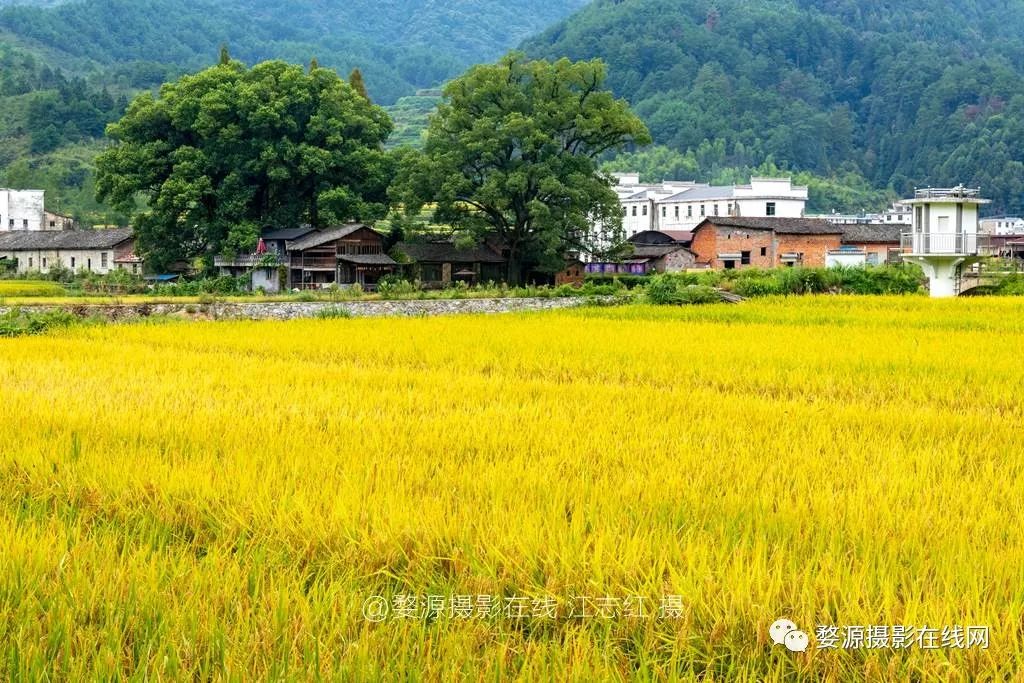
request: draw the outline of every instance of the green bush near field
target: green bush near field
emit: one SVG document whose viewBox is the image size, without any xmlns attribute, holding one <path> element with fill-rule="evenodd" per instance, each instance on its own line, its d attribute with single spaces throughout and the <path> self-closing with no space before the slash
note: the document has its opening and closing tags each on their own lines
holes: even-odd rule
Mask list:
<svg viewBox="0 0 1024 683">
<path fill-rule="evenodd" d="M 648 298 L 657 304 L 659 299 L 673 299 L 664 293 L 675 288 L 698 287 L 719 289 L 749 298 L 765 296 L 820 294 L 824 293 L 870 295 L 915 294 L 923 292 L 925 279 L 917 266 L 881 266 L 864 268 L 790 268 L 692 272 L 656 276 L 648 280 Z"/>
</svg>

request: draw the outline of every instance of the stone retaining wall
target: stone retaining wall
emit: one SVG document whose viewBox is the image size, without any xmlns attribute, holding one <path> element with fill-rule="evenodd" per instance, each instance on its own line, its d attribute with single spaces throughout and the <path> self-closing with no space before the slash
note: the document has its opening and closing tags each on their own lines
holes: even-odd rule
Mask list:
<svg viewBox="0 0 1024 683">
<path fill-rule="evenodd" d="M 615 297 L 574 298 L 517 298 L 495 299 L 419 300 L 332 302 L 269 302 L 194 304 L 184 303 L 137 303 L 117 305 L 58 305 L 20 306 L 15 308 L 30 313 L 48 312 L 56 309 L 70 312 L 83 317 L 102 317 L 111 320 L 128 320 L 160 316 L 206 319 L 249 320 L 286 320 L 332 316 L 346 317 L 424 316 L 477 313 L 488 314 L 563 309 L 598 303 L 607 305 L 615 303 Z M 0 307 L 0 314 L 7 313 L 12 307 Z"/>
</svg>

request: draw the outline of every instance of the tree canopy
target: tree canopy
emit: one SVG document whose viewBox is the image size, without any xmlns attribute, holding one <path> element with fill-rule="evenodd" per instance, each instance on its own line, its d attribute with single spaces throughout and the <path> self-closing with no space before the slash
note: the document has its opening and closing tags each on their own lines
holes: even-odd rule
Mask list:
<svg viewBox="0 0 1024 683">
<path fill-rule="evenodd" d="M 477 237 L 496 236 L 509 251 L 509 281 L 519 281 L 524 267 L 559 268 L 567 251 L 592 249 L 597 242 L 594 224 L 621 228 L 621 211 L 609 176 L 598 171 L 598 157 L 631 144 L 647 144 L 650 139 L 647 129 L 626 104 L 603 89 L 605 66 L 599 61 L 529 61 L 521 53 L 512 53 L 495 64 L 476 66 L 444 88 L 444 99 L 429 124 L 423 152 L 406 152 L 393 194 L 409 212 L 417 212 L 428 203 L 436 204 L 435 220 Z"/>
<path fill-rule="evenodd" d="M 141 193 L 147 207 L 135 219 L 140 246 L 158 264 L 206 254 L 241 252 L 253 248 L 263 226 L 323 225 L 331 222 L 374 219 L 387 213 L 386 190 L 394 167 L 383 146 L 393 127 L 385 111 L 359 95 L 331 69 L 307 70 L 275 60 L 249 68 L 231 60 L 164 86 L 157 97 L 145 93 L 132 102 L 123 118 L 107 129 L 115 144 L 97 158 L 97 195 L 122 210 L 131 211 Z"/>
</svg>

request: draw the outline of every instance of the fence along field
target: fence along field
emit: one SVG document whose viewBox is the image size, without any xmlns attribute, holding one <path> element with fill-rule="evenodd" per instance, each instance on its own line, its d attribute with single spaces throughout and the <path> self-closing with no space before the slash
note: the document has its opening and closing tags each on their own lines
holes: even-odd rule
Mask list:
<svg viewBox="0 0 1024 683">
<path fill-rule="evenodd" d="M 1008 677 L 1021 670 L 1024 477 L 1020 349 L 1024 347 L 1022 304 L 1005 299 L 947 301 L 834 298 L 762 301 L 731 307 L 597 309 L 511 316 L 89 327 L 47 336 L 0 340 L 0 678 L 73 680 L 118 676 L 221 679 L 480 680 L 505 676 L 536 680 L 666 679 L 781 680 L 795 676 L 888 680 Z M 360 614 L 364 600 L 430 596 L 554 596 L 644 596 L 655 609 L 664 596 L 680 596 L 679 618 L 508 619 L 394 618 L 375 624 Z M 820 650 L 811 629 L 818 624 L 988 625 L 992 643 L 985 649 Z M 806 654 L 772 645 L 768 626 L 783 615 L 813 634 Z"/>
</svg>

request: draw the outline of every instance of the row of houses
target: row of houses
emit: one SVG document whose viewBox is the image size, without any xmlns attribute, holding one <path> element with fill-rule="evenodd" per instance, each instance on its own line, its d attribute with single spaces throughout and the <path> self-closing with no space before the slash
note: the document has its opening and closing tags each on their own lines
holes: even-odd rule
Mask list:
<svg viewBox="0 0 1024 683">
<path fill-rule="evenodd" d="M 222 275 L 251 277 L 251 287 L 269 292 L 297 289 L 322 289 L 333 285 L 344 286 L 356 285 L 372 291 L 384 276 L 399 275 L 418 280 L 426 287 L 442 287 L 461 282 L 471 285 L 491 281 L 501 281 L 506 277 L 507 255 L 500 247 L 489 244 L 463 247 L 450 240 L 399 243 L 387 250 L 383 233 L 363 224 L 350 224 L 323 230 L 308 227 L 292 229 L 264 231 L 255 254 L 215 258 L 215 265 Z"/>
<path fill-rule="evenodd" d="M 821 218 L 785 218 L 773 217 L 753 218 L 721 216 L 706 218 L 693 231 L 652 230 L 636 233 L 628 238 L 633 252 L 619 261 L 586 263 L 583 270 L 588 274 L 617 274 L 646 275 L 655 272 L 679 272 L 696 269 L 722 269 L 877 265 L 899 261 L 901 253 L 901 225 L 892 223 L 838 225 Z"/>
</svg>

